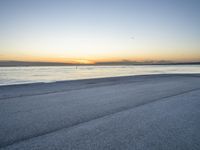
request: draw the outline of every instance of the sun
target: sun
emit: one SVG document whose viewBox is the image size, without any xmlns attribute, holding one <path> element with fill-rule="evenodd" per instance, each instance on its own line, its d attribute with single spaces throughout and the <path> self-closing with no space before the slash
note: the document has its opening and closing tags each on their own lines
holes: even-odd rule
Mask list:
<svg viewBox="0 0 200 150">
<path fill-rule="evenodd" d="M 77 59 L 76 58 L 75 63 L 82 64 L 95 64 L 95 62 L 90 60 L 84 59 Z"/>
</svg>

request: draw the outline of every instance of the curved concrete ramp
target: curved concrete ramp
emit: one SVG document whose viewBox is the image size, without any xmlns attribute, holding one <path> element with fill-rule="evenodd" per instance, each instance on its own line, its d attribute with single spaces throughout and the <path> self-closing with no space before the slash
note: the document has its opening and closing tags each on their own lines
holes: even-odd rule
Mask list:
<svg viewBox="0 0 200 150">
<path fill-rule="evenodd" d="M 182 150 L 187 149 L 200 149 L 200 108 L 200 75 L 180 75 L 155 75 L 98 79 L 74 81 L 58 83 L 10 86 L 0 87 L 1 100 L 0 101 L 0 149 L 79 149 L 83 150 L 118 149 L 122 150 L 129 149 L 143 150 L 150 149 L 154 150 L 157 149 L 178 149 Z M 31 89 L 37 92 L 30 94 Z M 42 87 L 48 86 L 48 91 Z M 22 94 L 14 93 L 18 90 Z M 27 91 L 24 86 L 28 86 Z M 6 95 L 1 91 L 6 91 Z"/>
</svg>

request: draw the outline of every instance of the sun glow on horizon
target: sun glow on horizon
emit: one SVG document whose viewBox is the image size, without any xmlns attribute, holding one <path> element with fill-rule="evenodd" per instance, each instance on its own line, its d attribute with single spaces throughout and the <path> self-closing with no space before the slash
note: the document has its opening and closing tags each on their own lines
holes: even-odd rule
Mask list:
<svg viewBox="0 0 200 150">
<path fill-rule="evenodd" d="M 165 1 L 161 1 L 153 3 L 147 0 L 143 0 L 139 1 L 131 0 L 116 1 L 112 0 L 108 1 L 87 0 L 83 1 L 79 0 L 60 0 L 51 2 L 46 0 L 24 1 L 0 1 L 0 19 L 2 20 L 0 26 L 0 60 L 34 61 L 51 62 L 58 62 L 88 64 L 94 64 L 97 62 L 108 62 L 128 60 L 129 61 L 158 61 L 162 60 L 171 61 L 200 61 L 200 32 L 199 28 L 200 24 L 200 2 L 194 0 L 188 1 L 170 0 L 169 2 Z"/>
</svg>

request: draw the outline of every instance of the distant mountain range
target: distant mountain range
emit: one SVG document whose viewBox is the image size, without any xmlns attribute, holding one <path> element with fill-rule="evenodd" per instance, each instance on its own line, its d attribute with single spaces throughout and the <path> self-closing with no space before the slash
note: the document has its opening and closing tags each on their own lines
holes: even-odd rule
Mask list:
<svg viewBox="0 0 200 150">
<path fill-rule="evenodd" d="M 17 66 L 59 66 L 74 65 L 69 63 L 64 63 L 50 62 L 35 62 L 21 61 L 0 61 L 0 67 L 4 67 Z"/>
<path fill-rule="evenodd" d="M 126 60 L 128 61 L 124 61 L 108 62 L 99 62 L 94 65 L 185 65 L 187 64 L 196 65 L 200 64 L 200 62 L 180 62 L 164 61 L 160 60 L 162 61 L 146 61 L 140 62 L 134 61 L 130 61 Z"/>
<path fill-rule="evenodd" d="M 67 66 L 82 65 L 80 66 L 89 65 L 198 65 L 200 64 L 200 60 L 199 62 L 181 62 L 163 61 L 147 61 L 141 62 L 133 61 L 123 60 L 125 61 L 121 61 L 105 62 L 98 62 L 94 64 L 82 64 L 66 63 L 48 62 L 37 62 L 19 61 L 0 61 L 0 67 L 6 67 L 23 66 Z"/>
</svg>

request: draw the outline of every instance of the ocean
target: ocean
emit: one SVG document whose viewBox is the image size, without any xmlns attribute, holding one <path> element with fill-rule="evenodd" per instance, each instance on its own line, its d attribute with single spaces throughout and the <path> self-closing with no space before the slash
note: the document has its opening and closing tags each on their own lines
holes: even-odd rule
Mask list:
<svg viewBox="0 0 200 150">
<path fill-rule="evenodd" d="M 127 66 L 58 66 L 26 67 L 0 67 L 0 85 L 24 84 L 27 83 L 48 82 L 52 82 L 66 80 L 73 80 L 82 79 L 97 78 L 105 77 L 124 76 L 137 75 L 156 74 L 169 74 L 178 73 L 182 74 L 187 73 L 200 73 L 200 65 L 134 65 L 131 65 Z"/>
</svg>

